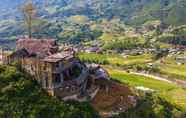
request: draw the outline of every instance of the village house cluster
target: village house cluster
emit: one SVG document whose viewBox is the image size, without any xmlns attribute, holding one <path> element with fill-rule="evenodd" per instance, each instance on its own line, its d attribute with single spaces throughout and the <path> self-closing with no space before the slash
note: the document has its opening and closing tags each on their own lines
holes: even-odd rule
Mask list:
<svg viewBox="0 0 186 118">
<path fill-rule="evenodd" d="M 12 53 L 4 57 L 4 64 L 10 64 L 15 62 L 19 64 L 21 67 L 23 69 L 31 75 L 42 87 L 44 89 L 49 93 L 49 95 L 60 97 L 66 100 L 71 100 L 84 101 L 90 99 L 92 99 L 101 88 L 107 89 L 109 84 L 109 75 L 105 70 L 98 66 L 92 66 L 88 67 L 82 62 L 79 59 L 76 55 L 75 51 L 71 48 L 59 52 L 59 46 L 55 40 L 49 39 L 33 39 L 25 38 L 23 39 L 19 39 L 16 43 L 16 50 Z"/>
</svg>

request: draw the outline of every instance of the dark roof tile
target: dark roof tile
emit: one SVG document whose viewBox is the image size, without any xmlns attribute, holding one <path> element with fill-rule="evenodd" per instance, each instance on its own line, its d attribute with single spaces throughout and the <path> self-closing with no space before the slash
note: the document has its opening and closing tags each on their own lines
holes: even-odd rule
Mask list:
<svg viewBox="0 0 186 118">
<path fill-rule="evenodd" d="M 16 43 L 16 51 L 19 50 L 23 49 L 23 48 L 27 50 L 27 52 L 31 55 L 35 55 L 40 58 L 43 58 L 50 55 L 54 53 L 56 53 L 57 50 L 57 45 L 55 40 L 49 39 L 19 39 Z M 54 51 L 55 49 L 56 51 Z"/>
</svg>

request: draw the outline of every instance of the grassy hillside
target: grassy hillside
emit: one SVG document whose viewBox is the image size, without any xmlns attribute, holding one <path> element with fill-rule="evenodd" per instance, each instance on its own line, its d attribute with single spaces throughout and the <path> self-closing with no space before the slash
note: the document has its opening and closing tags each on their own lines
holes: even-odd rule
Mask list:
<svg viewBox="0 0 186 118">
<path fill-rule="evenodd" d="M 122 70 L 110 68 L 107 67 L 107 69 L 111 75 L 114 80 L 117 80 L 123 83 L 126 83 L 130 85 L 130 86 L 137 87 L 141 86 L 142 87 L 146 87 L 155 90 L 158 95 L 163 98 L 164 98 L 170 102 L 177 105 L 182 108 L 186 109 L 186 95 L 185 97 L 186 91 L 184 89 L 180 88 L 175 85 L 165 82 L 158 80 L 154 80 L 156 79 L 146 77 L 133 74 L 128 73 Z"/>
<path fill-rule="evenodd" d="M 49 0 L 45 1 L 33 0 L 36 5 L 37 16 L 37 20 L 40 19 L 47 21 L 47 23 L 40 22 L 40 24 L 35 27 L 33 32 L 35 37 L 50 37 L 60 39 L 65 39 L 69 38 L 62 35 L 68 30 L 69 32 L 69 27 L 65 27 L 68 26 L 75 27 L 75 29 L 70 29 L 71 32 L 76 32 L 74 37 L 70 37 L 71 40 L 78 39 L 77 43 L 78 42 L 84 40 L 90 40 L 97 38 L 94 33 L 95 32 L 88 34 L 93 30 L 83 30 L 84 25 L 88 26 L 92 29 L 92 24 L 97 24 L 100 26 L 115 25 L 113 30 L 111 26 L 107 29 L 118 31 L 116 32 L 122 32 L 123 30 L 124 24 L 135 25 L 139 26 L 149 21 L 156 20 L 161 20 L 166 24 L 176 26 L 182 25 L 186 23 L 185 16 L 186 12 L 184 8 L 186 1 L 184 0 L 155 0 L 157 1 L 151 0 L 119 0 L 96 0 L 92 1 L 86 0 Z M 22 2 L 11 1 L 12 6 L 6 7 L 6 4 L 10 3 L 10 0 L 6 0 L 5 5 L 1 8 L 0 6 L 0 10 L 9 11 L 7 12 L 0 12 L 1 19 L 0 26 L 0 38 L 11 39 L 15 39 L 15 36 L 20 35 L 26 34 L 24 24 L 22 18 L 21 11 L 20 7 Z M 108 32 L 104 28 L 103 36 L 99 39 L 103 39 L 107 38 L 113 40 L 117 39 L 116 35 L 118 34 L 114 32 Z M 110 22 L 104 23 L 99 21 L 105 20 L 103 19 L 110 20 L 115 19 L 119 19 L 124 23 L 118 22 L 114 22 L 116 23 Z M 121 37 L 124 34 L 119 33 Z M 101 31 L 103 28 L 101 26 Z M 68 35 L 73 35 L 69 33 Z"/>
<path fill-rule="evenodd" d="M 80 15 L 84 15 L 94 19 L 97 18 L 104 18 L 111 19 L 114 17 L 118 17 L 129 23 L 134 24 L 139 24 L 143 23 L 148 20 L 164 18 L 163 20 L 168 24 L 175 25 L 180 25 L 186 23 L 184 15 L 185 17 L 186 12 L 184 8 L 184 6 L 186 2 L 185 0 L 155 0 L 157 1 L 151 0 L 122 0 L 97 0 L 91 1 L 81 0 L 77 0 L 71 1 L 67 0 L 66 6 L 61 0 L 61 2 L 57 1 L 52 1 L 49 3 L 54 3 L 49 6 L 51 9 L 54 4 L 56 9 L 53 13 L 56 14 L 62 14 L 65 16 Z M 65 8 L 60 8 L 58 7 L 62 6 Z M 55 10 L 50 10 L 53 11 Z"/>
</svg>

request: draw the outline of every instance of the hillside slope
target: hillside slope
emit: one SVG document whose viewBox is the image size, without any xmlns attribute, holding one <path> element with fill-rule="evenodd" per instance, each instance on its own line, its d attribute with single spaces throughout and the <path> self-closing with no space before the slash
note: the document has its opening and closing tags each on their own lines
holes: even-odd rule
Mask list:
<svg viewBox="0 0 186 118">
<path fill-rule="evenodd" d="M 131 25 L 142 25 L 149 21 L 156 20 L 160 20 L 166 24 L 171 25 L 182 25 L 186 23 L 186 12 L 185 8 L 186 4 L 186 0 L 33 0 L 36 6 L 37 14 L 38 19 L 43 19 L 37 23 L 44 24 L 43 21 L 44 20 L 46 28 L 39 28 L 42 29 L 46 29 L 41 32 L 37 30 L 37 34 L 40 37 L 44 37 L 49 36 L 53 38 L 58 38 L 59 33 L 67 29 L 65 25 L 69 22 L 69 18 L 76 16 L 82 16 L 89 19 L 91 21 L 99 23 L 100 20 L 105 19 L 111 20 L 112 19 L 117 18 L 126 24 Z M 25 0 L 6 0 L 4 1 L 0 1 L 1 6 L 0 7 L 0 39 L 15 39 L 15 36 L 21 35 L 25 34 L 25 29 L 21 12 L 21 7 Z M 75 26 L 80 23 L 78 22 L 72 24 L 71 22 L 67 25 Z M 85 24 L 88 22 L 84 22 L 80 24 Z"/>
<path fill-rule="evenodd" d="M 159 19 L 162 15 L 168 23 L 171 24 L 177 24 L 184 23 L 186 22 L 185 19 L 184 14 L 186 14 L 186 12 L 184 8 L 186 4 L 186 0 L 132 0 L 93 0 L 95 1 L 89 0 L 33 0 L 37 5 L 38 7 L 42 8 L 44 14 L 40 14 L 40 15 L 48 17 L 48 18 L 69 16 L 74 15 L 84 15 L 89 16 L 89 17 L 94 19 L 101 18 L 106 18 L 110 19 L 114 17 L 118 17 L 127 21 L 130 21 L 131 24 L 142 23 L 147 20 L 150 19 Z M 24 3 L 24 0 L 4 0 L 0 2 L 1 6 L 0 7 L 0 11 L 1 11 L 9 9 L 9 13 L 11 12 L 20 11 L 15 9 L 17 6 L 17 8 Z M 3 13 L 5 17 L 5 12 L 0 12 L 1 18 Z M 15 14 L 10 14 L 13 15 L 17 15 Z"/>
</svg>

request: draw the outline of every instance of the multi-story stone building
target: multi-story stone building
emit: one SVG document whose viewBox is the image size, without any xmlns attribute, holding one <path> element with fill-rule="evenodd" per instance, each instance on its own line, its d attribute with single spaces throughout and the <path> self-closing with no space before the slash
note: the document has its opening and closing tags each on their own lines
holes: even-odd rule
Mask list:
<svg viewBox="0 0 186 118">
<path fill-rule="evenodd" d="M 50 39 L 19 39 L 16 43 L 16 50 L 11 54 L 7 56 L 6 57 L 4 62 L 7 64 L 10 64 L 14 62 L 17 62 L 21 67 L 23 69 L 31 75 L 32 75 L 35 80 L 42 86 L 42 88 L 46 90 L 50 95 L 55 96 L 61 97 L 65 100 L 69 100 L 70 99 L 82 101 L 82 100 L 86 100 L 88 98 L 93 98 L 96 94 L 100 88 L 99 85 L 96 85 L 96 81 L 103 77 L 104 78 L 105 73 L 102 73 L 102 71 L 99 71 L 103 74 L 97 75 L 91 75 L 88 68 L 87 68 L 85 64 L 84 64 L 75 56 L 75 52 L 72 49 L 66 50 L 59 52 L 57 43 L 54 40 Z"/>
</svg>

